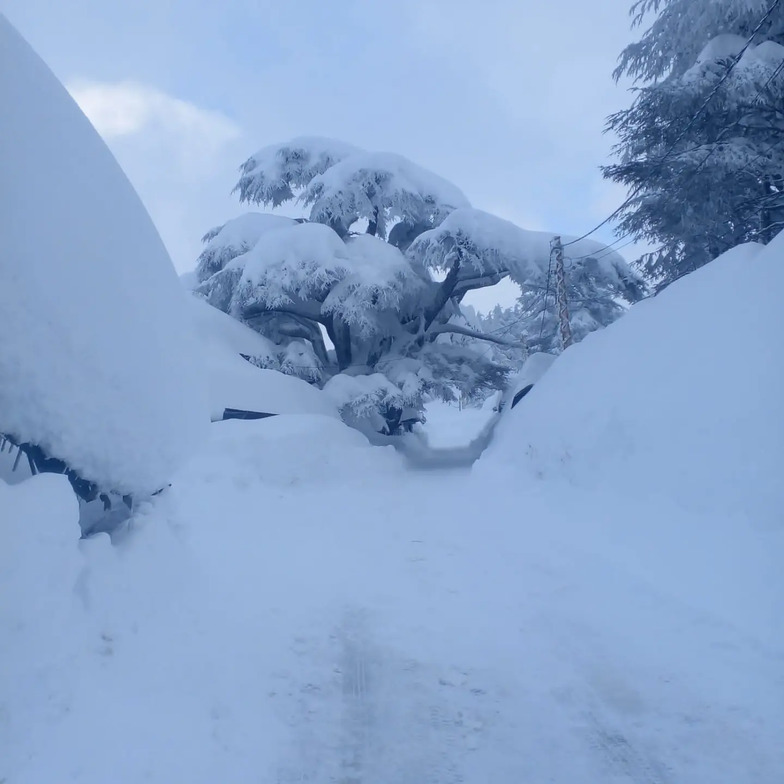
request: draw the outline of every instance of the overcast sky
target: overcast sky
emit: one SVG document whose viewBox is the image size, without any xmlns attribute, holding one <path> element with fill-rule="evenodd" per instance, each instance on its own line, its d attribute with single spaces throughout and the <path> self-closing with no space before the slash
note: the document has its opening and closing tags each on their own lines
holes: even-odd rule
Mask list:
<svg viewBox="0 0 784 784">
<path fill-rule="evenodd" d="M 401 0 L 391 3 L 358 0 L 0 0 L 0 8 L 68 87 L 113 150 L 150 211 L 179 271 L 192 270 L 204 231 L 243 211 L 231 193 L 238 165 L 259 147 L 300 135 L 331 136 L 369 149 L 398 152 L 458 184 L 474 205 L 529 228 L 571 234 L 582 234 L 617 206 L 625 193 L 602 179 L 596 167 L 607 160 L 612 139 L 602 134 L 605 116 L 629 103 L 627 88 L 614 85 L 610 75 L 620 50 L 631 40 L 627 0 L 541 2 L 537 0 Z M 610 242 L 614 237 L 608 228 L 596 236 Z M 477 301 L 489 306 L 493 295 Z"/>
</svg>

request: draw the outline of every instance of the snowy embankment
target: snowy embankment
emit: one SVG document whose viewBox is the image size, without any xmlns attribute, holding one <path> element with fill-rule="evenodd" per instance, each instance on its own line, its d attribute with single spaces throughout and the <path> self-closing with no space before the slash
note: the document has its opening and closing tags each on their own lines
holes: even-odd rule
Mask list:
<svg viewBox="0 0 784 784">
<path fill-rule="evenodd" d="M 145 497 L 165 486 L 175 470 L 206 435 L 209 419 L 203 375 L 198 365 L 185 294 L 156 230 L 134 190 L 101 138 L 48 68 L 0 14 L 0 102 L 4 112 L 0 127 L 0 233 L 4 247 L 0 256 L 0 312 L 4 323 L 0 351 L 0 433 L 42 447 L 49 457 L 59 459 L 102 490 Z"/>
<path fill-rule="evenodd" d="M 125 532 L 79 542 L 75 505 L 58 477 L 38 477 L 0 492 L 3 537 L 0 600 L 0 778 L 11 784 L 51 782 L 330 782 L 595 782 L 778 784 L 784 765 L 784 635 L 779 618 L 784 594 L 780 565 L 784 534 L 780 483 L 782 342 L 777 338 L 774 296 L 784 281 L 783 236 L 765 251 L 743 248 L 681 281 L 559 358 L 530 394 L 499 425 L 497 439 L 472 473 L 408 473 L 393 449 L 374 448 L 334 418 L 311 415 L 213 424 L 210 444 L 179 472 L 170 490 L 138 511 Z"/>
</svg>

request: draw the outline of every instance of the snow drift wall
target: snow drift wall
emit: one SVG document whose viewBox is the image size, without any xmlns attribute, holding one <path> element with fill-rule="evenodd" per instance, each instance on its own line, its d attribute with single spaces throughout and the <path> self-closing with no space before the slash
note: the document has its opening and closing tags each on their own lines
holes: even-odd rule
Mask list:
<svg viewBox="0 0 784 784">
<path fill-rule="evenodd" d="M 541 478 L 562 477 L 576 484 L 603 486 L 612 494 L 634 495 L 642 503 L 659 495 L 695 511 L 745 514 L 758 521 L 781 521 L 784 508 L 784 483 L 779 479 L 784 460 L 784 347 L 780 293 L 784 287 L 784 233 L 768 246 L 748 245 L 735 248 L 713 262 L 673 284 L 656 297 L 636 305 L 618 321 L 567 350 L 524 400 L 499 423 L 495 440 L 475 470 Z"/>
<path fill-rule="evenodd" d="M 187 300 L 158 234 L 137 195 L 101 139 L 56 78 L 0 14 L 0 282 L 0 431 L 42 446 L 49 454 L 65 460 L 80 474 L 105 488 L 145 495 L 163 486 L 181 460 L 190 453 L 209 420 L 204 382 L 195 352 Z"/>
</svg>

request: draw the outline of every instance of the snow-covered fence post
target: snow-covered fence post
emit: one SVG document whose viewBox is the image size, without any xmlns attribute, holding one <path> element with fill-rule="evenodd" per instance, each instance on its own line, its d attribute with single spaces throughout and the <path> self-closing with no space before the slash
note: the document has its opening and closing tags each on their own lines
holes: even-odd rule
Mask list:
<svg viewBox="0 0 784 784">
<path fill-rule="evenodd" d="M 565 276 L 563 248 L 560 236 L 555 236 L 552 242 L 552 251 L 555 256 L 555 267 L 556 289 L 559 322 L 562 345 L 564 350 L 572 344 L 572 336 L 567 303 L 567 293 Z"/>
</svg>

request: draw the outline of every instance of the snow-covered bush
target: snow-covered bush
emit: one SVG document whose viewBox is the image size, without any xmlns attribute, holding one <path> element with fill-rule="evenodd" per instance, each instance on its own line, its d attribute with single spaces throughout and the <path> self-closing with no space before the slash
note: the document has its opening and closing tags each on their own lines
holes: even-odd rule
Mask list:
<svg viewBox="0 0 784 784">
<path fill-rule="evenodd" d="M 4 325 L 0 342 L 0 433 L 40 450 L 84 481 L 85 494 L 107 491 L 144 496 L 159 490 L 197 444 L 209 421 L 204 380 L 198 363 L 188 317 L 187 298 L 159 236 L 137 195 L 100 137 L 57 79 L 0 15 L 0 100 L 3 116 L 0 126 L 0 167 L 3 197 L 0 201 L 0 233 L 4 239 L 0 262 L 0 309 Z"/>
<path fill-rule="evenodd" d="M 265 148 L 246 161 L 236 188 L 242 201 L 273 207 L 297 198 L 309 211 L 309 221 L 251 213 L 207 233 L 205 248 L 198 261 L 199 296 L 265 335 L 277 348 L 255 363 L 298 375 L 333 392 L 348 420 L 372 420 L 384 430 L 395 430 L 407 409 L 421 410 L 427 396 L 472 398 L 503 387 L 512 364 L 488 347 L 520 345 L 519 340 L 484 333 L 468 324 L 459 304 L 466 293 L 510 277 L 523 286 L 547 273 L 552 235 L 527 231 L 471 206 L 457 187 L 396 154 L 364 152 L 343 143 L 322 139 L 301 139 Z M 607 254 L 602 266 L 633 278 L 620 257 L 588 239 L 574 245 L 577 254 Z"/>
</svg>

